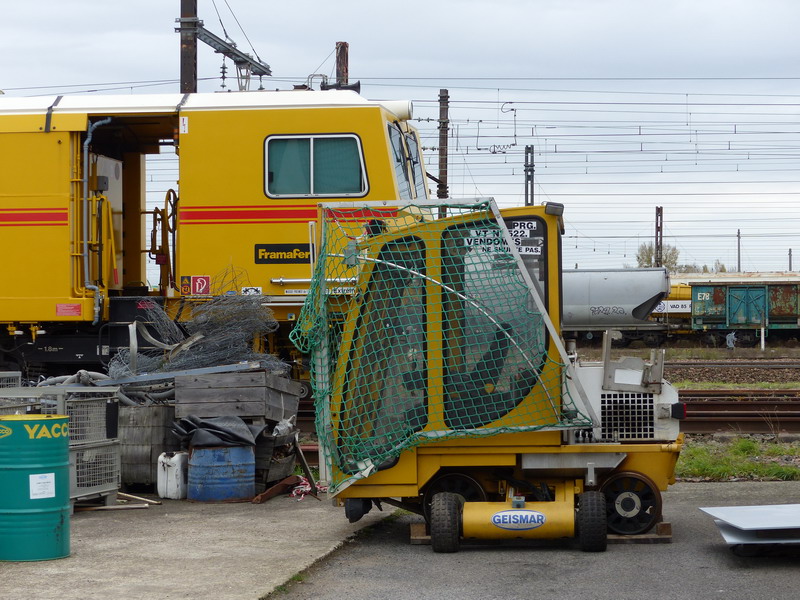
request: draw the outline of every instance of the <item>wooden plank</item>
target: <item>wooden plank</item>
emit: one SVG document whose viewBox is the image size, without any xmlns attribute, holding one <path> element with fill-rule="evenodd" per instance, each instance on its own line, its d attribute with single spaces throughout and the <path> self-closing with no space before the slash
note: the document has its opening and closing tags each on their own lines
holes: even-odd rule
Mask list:
<svg viewBox="0 0 800 600">
<path fill-rule="evenodd" d="M 266 385 L 270 388 L 295 396 L 299 397 L 302 393 L 303 386 L 300 383 L 287 378 L 270 374 L 266 374 Z"/>
<path fill-rule="evenodd" d="M 659 522 L 654 529 L 647 533 L 635 535 L 628 535 L 608 534 L 607 538 L 609 544 L 613 543 L 620 544 L 643 544 L 672 543 L 672 532 L 671 523 L 667 522 Z"/>
<path fill-rule="evenodd" d="M 309 483 L 311 490 L 308 494 L 320 500 L 322 499 L 318 497 L 316 483 L 309 465 L 304 456 L 299 444 L 299 433 L 296 433 L 294 442 L 295 446 L 296 456 L 300 463 L 305 476 Z"/>
<path fill-rule="evenodd" d="M 194 415 L 202 417 L 212 417 L 233 415 L 243 417 L 248 416 L 252 417 L 261 416 L 265 416 L 265 405 L 263 402 L 207 402 L 200 404 L 193 403 L 176 405 L 176 418 L 182 418 L 190 415 Z M 268 415 L 266 417 L 276 420 Z"/>
<path fill-rule="evenodd" d="M 299 401 L 298 396 L 279 392 L 266 388 L 265 391 L 265 402 L 269 411 L 269 407 L 279 410 L 282 416 L 275 419 L 276 420 L 283 418 L 288 418 L 297 413 Z"/>
<path fill-rule="evenodd" d="M 263 415 L 268 419 L 274 421 L 279 421 L 285 418 L 289 418 L 294 413 L 283 408 L 279 406 L 275 406 L 264 403 Z"/>
<path fill-rule="evenodd" d="M 117 492 L 117 497 L 126 500 L 135 500 L 149 504 L 157 505 L 161 505 L 162 501 L 145 498 L 138 496 L 121 492 Z"/>
<path fill-rule="evenodd" d="M 423 522 L 410 523 L 410 544 L 415 545 L 431 545 L 430 536 L 426 530 L 426 524 Z"/>
<path fill-rule="evenodd" d="M 246 388 L 233 387 L 221 389 L 214 388 L 202 389 L 192 389 L 176 390 L 176 405 L 189 403 L 194 404 L 228 402 L 265 402 L 266 389 L 263 387 L 254 387 Z"/>
<path fill-rule="evenodd" d="M 176 388 L 198 389 L 236 387 L 264 387 L 266 384 L 266 373 L 262 371 L 258 372 L 230 373 L 179 376 L 175 377 L 175 382 Z"/>
<path fill-rule="evenodd" d="M 122 510 L 143 509 L 147 509 L 150 505 L 146 503 L 142 504 L 129 504 L 121 505 L 99 506 L 76 505 L 74 508 L 74 512 L 97 511 Z"/>
</svg>

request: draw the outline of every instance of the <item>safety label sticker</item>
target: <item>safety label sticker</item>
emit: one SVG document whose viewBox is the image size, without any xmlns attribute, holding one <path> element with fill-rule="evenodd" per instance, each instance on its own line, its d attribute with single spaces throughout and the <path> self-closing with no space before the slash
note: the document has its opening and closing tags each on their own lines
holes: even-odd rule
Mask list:
<svg viewBox="0 0 800 600">
<path fill-rule="evenodd" d="M 55 498 L 55 473 L 41 473 L 39 474 L 29 474 L 30 490 L 30 499 L 36 499 Z"/>
<path fill-rule="evenodd" d="M 56 316 L 81 316 L 82 313 L 81 308 L 81 304 L 75 303 L 56 303 Z"/>
</svg>

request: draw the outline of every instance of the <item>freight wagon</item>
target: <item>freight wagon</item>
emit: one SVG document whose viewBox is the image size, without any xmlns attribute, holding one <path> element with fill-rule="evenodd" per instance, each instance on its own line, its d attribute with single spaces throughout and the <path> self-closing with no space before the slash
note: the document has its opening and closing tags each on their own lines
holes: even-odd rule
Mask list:
<svg viewBox="0 0 800 600">
<path fill-rule="evenodd" d="M 764 339 L 783 340 L 797 337 L 800 332 L 800 276 L 790 273 L 684 274 L 673 275 L 666 294 L 645 318 L 641 319 L 641 310 L 661 286 L 646 269 L 615 269 L 586 272 L 566 271 L 564 276 L 565 304 L 564 328 L 577 338 L 592 341 L 598 339 L 604 329 L 616 330 L 615 346 L 624 346 L 639 339 L 653 348 L 668 341 L 682 340 L 715 346 L 725 346 L 727 333 L 735 332 L 737 346 L 749 347 L 758 344 L 763 331 Z M 569 290 L 582 279 L 580 291 L 573 295 Z M 634 308 L 640 312 L 638 320 Z"/>
<path fill-rule="evenodd" d="M 723 343 L 722 339 L 728 332 L 735 332 L 737 345 L 755 346 L 762 336 L 783 339 L 797 336 L 800 325 L 800 284 L 794 282 L 761 280 L 757 282 L 746 282 L 695 283 L 691 284 L 692 298 L 692 329 L 696 332 L 703 332 L 711 342 Z"/>
</svg>

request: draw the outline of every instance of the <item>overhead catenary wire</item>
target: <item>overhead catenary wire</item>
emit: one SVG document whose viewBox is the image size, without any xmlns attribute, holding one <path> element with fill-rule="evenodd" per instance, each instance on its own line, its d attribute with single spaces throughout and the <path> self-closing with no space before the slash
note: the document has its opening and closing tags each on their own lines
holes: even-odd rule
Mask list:
<svg viewBox="0 0 800 600">
<path fill-rule="evenodd" d="M 463 89 L 463 99 L 451 92 L 451 118 L 458 141 L 451 145 L 451 180 L 453 190 L 496 196 L 505 206 L 521 200 L 524 148 L 527 143 L 535 147 L 537 198 L 566 203 L 567 228 L 571 217 L 587 223 L 584 227 L 589 235 L 614 225 L 607 219 L 586 219 L 600 210 L 625 212 L 626 221 L 640 221 L 643 237 L 648 228 L 646 210 L 656 202 L 666 204 L 668 223 L 674 211 L 692 210 L 708 232 L 714 234 L 737 213 L 746 225 L 773 227 L 776 235 L 753 238 L 774 249 L 796 224 L 800 149 L 800 78 L 502 78 L 475 78 L 453 80 L 453 90 Z M 385 90 L 410 87 L 426 160 L 433 173 L 437 167 L 436 97 L 424 91 L 435 78 L 371 78 L 361 75 L 364 87 Z M 134 89 L 170 85 L 169 80 L 142 80 L 135 82 L 44 87 L 17 91 L 39 94 L 60 90 L 89 92 Z M 169 171 L 178 161 L 160 158 L 149 173 L 151 188 L 164 188 L 178 179 Z M 748 257 L 767 256 L 769 249 L 748 249 Z M 731 88 L 730 94 L 712 88 L 712 82 Z M 667 89 L 656 91 L 647 88 L 652 81 Z M 758 83 L 768 81 L 777 83 L 768 90 Z M 504 118 L 503 105 L 515 109 Z M 571 85 L 545 85 L 557 81 L 575 83 Z M 785 248 L 771 254 L 785 258 Z M 446 79 L 435 77 L 437 89 Z M 615 84 L 590 85 L 591 80 Z M 683 228 L 692 226 L 682 217 Z M 700 248 L 691 238 L 683 240 Z"/>
</svg>

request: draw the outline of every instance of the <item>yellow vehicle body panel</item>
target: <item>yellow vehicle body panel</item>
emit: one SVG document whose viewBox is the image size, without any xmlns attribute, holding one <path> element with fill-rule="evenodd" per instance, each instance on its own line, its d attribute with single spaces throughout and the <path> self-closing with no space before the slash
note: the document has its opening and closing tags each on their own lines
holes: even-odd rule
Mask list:
<svg viewBox="0 0 800 600">
<path fill-rule="evenodd" d="M 295 198 L 273 198 L 265 194 L 265 142 L 268 137 L 304 134 L 351 134 L 357 137 L 364 152 L 367 192 L 353 199 L 382 200 L 397 197 L 397 184 L 387 157 L 389 115 L 379 106 L 307 109 L 279 108 L 262 111 L 187 111 L 184 124 L 187 132 L 180 135 L 181 197 L 179 212 L 178 272 L 184 277 L 210 276 L 213 289 L 215 277 L 231 267 L 239 268 L 248 285 L 261 287 L 265 296 L 303 296 L 308 288 L 311 235 L 308 224 L 316 222 L 319 197 Z M 282 279 L 307 281 L 281 284 Z"/>
<path fill-rule="evenodd" d="M 5 265 L 0 283 L 0 324 L 93 322 L 95 290 L 85 288 L 85 255 L 88 246 L 89 283 L 98 286 L 101 323 L 109 319 L 110 296 L 147 294 L 145 256 L 166 262 L 158 295 L 168 296 L 168 304 L 182 295 L 207 297 L 208 291 L 239 292 L 244 285 L 260 288 L 262 293 L 291 301 L 274 312 L 279 321 L 293 321 L 308 288 L 311 239 L 319 201 L 355 199 L 385 200 L 399 197 L 397 168 L 390 147 L 389 127 L 413 136 L 413 129 L 384 105 L 366 100 L 351 92 L 254 92 L 222 96 L 218 94 L 15 98 L 0 99 L 0 161 L 7 176 L 0 185 L 0 229 L 8 246 L 20 250 L 21 258 Z M 265 141 L 272 136 L 323 136 L 346 135 L 359 140 L 367 186 L 362 194 L 270 198 L 265 189 Z M 174 218 L 172 233 L 157 232 L 152 213 L 145 216 L 148 172 L 144 156 L 159 153 L 161 146 L 174 144 L 178 156 L 177 211 L 164 210 L 164 219 Z M 118 192 L 113 198 L 96 185 L 100 174 L 108 175 L 109 168 L 117 178 Z M 84 165 L 83 147 L 90 124 L 112 118 L 93 131 L 88 165 Z M 193 277 L 207 280 L 209 288 L 199 292 L 191 283 Z M 84 214 L 89 214 L 89 236 L 84 240 Z M 174 271 L 174 289 L 164 273 Z M 352 219 L 355 227 L 362 227 L 366 219 Z M 272 252 L 259 246 L 278 246 L 282 251 Z M 83 176 L 88 175 L 89 187 L 84 191 Z M 106 161 L 103 174 L 97 161 Z M 288 247 L 291 260 L 282 260 Z"/>
<path fill-rule="evenodd" d="M 0 321 L 14 314 L 14 320 L 27 321 L 54 319 L 62 312 L 65 320 L 80 320 L 84 315 L 73 307 L 67 309 L 63 305 L 75 303 L 72 273 L 72 254 L 71 231 L 75 225 L 71 197 L 71 184 L 73 164 L 74 137 L 67 132 L 46 134 L 14 133 L 0 133 L 0 162 L 5 173 L 0 191 L 0 232 L 8 252 L 0 285 Z"/>
</svg>

